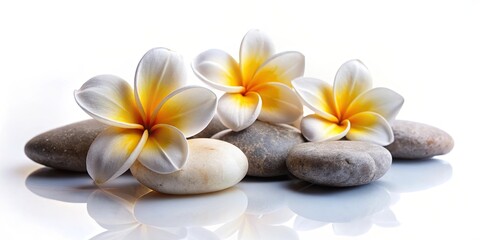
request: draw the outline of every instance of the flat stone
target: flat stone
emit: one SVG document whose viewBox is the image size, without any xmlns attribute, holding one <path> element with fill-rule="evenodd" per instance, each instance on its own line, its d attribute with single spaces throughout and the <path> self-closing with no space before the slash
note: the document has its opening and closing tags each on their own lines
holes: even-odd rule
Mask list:
<svg viewBox="0 0 480 240">
<path fill-rule="evenodd" d="M 215 115 L 211 121 L 204 130 L 193 136 L 190 138 L 209 138 L 218 133 L 222 131 L 227 129 L 228 128 L 224 126 L 219 119 L 217 115 Z"/>
<path fill-rule="evenodd" d="M 331 141 L 318 143 L 314 142 L 296 145 L 289 153 L 287 163 L 287 167 L 292 174 L 300 179 L 316 184 L 323 185 L 341 187 L 354 186 L 367 184 L 376 180 L 383 176 L 390 168 L 392 160 L 391 154 L 384 148 L 378 145 L 370 143 L 357 141 Z"/>
<path fill-rule="evenodd" d="M 158 192 L 170 194 L 198 194 L 219 191 L 230 187 L 238 183 L 245 177 L 248 167 L 247 157 L 240 149 L 233 145 L 219 140 L 204 138 L 188 139 L 189 153 L 187 162 L 181 170 L 168 174 L 159 174 L 150 170 L 137 161 L 133 165 L 130 169 L 134 177 L 140 182 L 146 186 Z"/>
<path fill-rule="evenodd" d="M 92 119 L 74 123 L 45 132 L 29 140 L 25 146 L 24 151 L 27 157 L 40 164 L 57 169 L 81 172 L 86 172 L 86 157 L 91 144 L 100 132 L 108 126 Z"/>
<path fill-rule="evenodd" d="M 228 142 L 238 147 L 244 152 L 248 159 L 249 167 L 247 175 L 251 176 L 266 177 L 282 176 L 288 174 L 286 163 L 288 152 L 292 147 L 305 141 L 299 130 L 291 126 L 283 124 L 272 124 L 259 121 L 255 121 L 253 125 L 239 132 L 235 132 L 231 130 L 223 131 L 213 136 L 213 138 Z"/>
<path fill-rule="evenodd" d="M 430 158 L 434 156 L 446 154 L 452 150 L 454 146 L 454 140 L 448 133 L 438 128 L 425 124 L 416 122 L 401 120 L 397 120 L 393 122 L 392 127 L 394 134 L 394 142 L 386 147 L 395 159 L 421 159 Z"/>
</svg>

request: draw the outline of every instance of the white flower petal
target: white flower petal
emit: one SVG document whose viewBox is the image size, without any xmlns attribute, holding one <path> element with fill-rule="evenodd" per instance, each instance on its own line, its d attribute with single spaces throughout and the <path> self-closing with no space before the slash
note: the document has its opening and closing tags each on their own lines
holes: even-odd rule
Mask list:
<svg viewBox="0 0 480 240">
<path fill-rule="evenodd" d="M 351 103 L 346 112 L 344 117 L 347 118 L 360 112 L 365 112 L 365 111 L 378 113 L 389 122 L 393 121 L 400 110 L 404 102 L 403 97 L 397 93 L 389 89 L 385 88 L 375 88 L 365 92 L 359 96 Z"/>
<path fill-rule="evenodd" d="M 291 123 L 300 118 L 303 114 L 303 106 L 300 100 L 295 93 L 291 88 L 283 84 L 279 83 L 267 83 L 255 88 L 255 91 L 260 95 L 262 102 L 262 108 L 258 119 L 263 121 L 275 123 Z"/>
<path fill-rule="evenodd" d="M 351 126 L 350 130 L 346 136 L 350 140 L 354 140 L 371 142 L 377 144 L 384 146 L 389 144 L 393 142 L 394 138 L 393 132 L 388 122 L 380 115 L 376 113 L 372 112 L 363 112 L 355 115 L 349 118 L 350 123 L 351 121 Z"/>
<path fill-rule="evenodd" d="M 155 124 L 167 124 L 178 128 L 187 137 L 193 136 L 203 130 L 207 126 L 214 116 L 217 104 L 217 99 L 215 94 L 211 90 L 201 87 L 185 87 L 175 91 L 165 98 L 165 102 L 160 106 L 160 110 L 156 116 Z"/>
<path fill-rule="evenodd" d="M 247 89 L 253 88 L 257 85 L 269 82 L 275 82 L 282 83 L 290 87 L 292 86 L 291 81 L 298 77 L 302 77 L 304 73 L 305 63 L 305 59 L 304 55 L 298 52 L 291 51 L 287 52 L 284 52 L 274 55 L 270 58 L 262 65 L 258 69 L 251 80 L 247 85 Z"/>
<path fill-rule="evenodd" d="M 245 89 L 242 85 L 242 79 L 238 63 L 228 54 L 223 51 L 215 49 L 211 49 L 204 52 L 197 56 L 192 63 L 192 68 L 195 74 L 210 87 L 223 91 L 231 93 L 237 93 L 241 92 Z"/>
<path fill-rule="evenodd" d="M 350 104 L 355 98 L 364 92 L 372 88 L 372 80 L 368 70 L 362 62 L 358 60 L 350 60 L 343 64 L 339 69 L 335 77 L 334 86 L 334 96 L 337 107 L 337 113 L 343 115 Z"/>
<path fill-rule="evenodd" d="M 253 29 L 248 32 L 244 37 L 241 44 L 240 51 L 240 68 L 242 75 L 243 79 L 247 81 L 253 78 L 253 76 L 259 67 L 269 58 L 273 55 L 274 51 L 274 47 L 272 42 L 268 36 L 264 33 L 257 29 Z"/>
<path fill-rule="evenodd" d="M 315 114 L 311 114 L 303 118 L 301 124 L 301 131 L 304 137 L 308 140 L 312 142 L 317 142 L 331 140 L 338 140 L 344 137 L 350 129 L 350 121 L 343 121 L 341 125 L 339 125 L 335 122 L 332 122 L 322 118 Z"/>
<path fill-rule="evenodd" d="M 94 179 L 97 184 L 101 184 L 107 181 L 115 178 L 126 172 L 136 159 L 146 142 L 148 137 L 148 130 L 143 131 L 134 129 L 125 129 L 113 127 L 110 127 L 99 134 L 90 147 L 87 156 L 86 164 L 89 175 Z"/>
<path fill-rule="evenodd" d="M 292 81 L 292 84 L 297 93 L 303 101 L 304 104 L 318 115 L 324 118 L 333 122 L 337 122 L 335 102 L 333 96 L 333 87 L 328 83 L 319 79 L 302 77 L 296 79 Z"/>
<path fill-rule="evenodd" d="M 82 87 L 74 92 L 74 96 L 77 103 L 84 111 L 97 120 L 109 125 L 125 128 L 136 128 L 140 129 L 143 127 L 137 123 L 141 122 L 141 117 L 136 107 L 132 88 L 130 86 L 127 82 L 120 78 L 112 75 L 101 75 L 92 78 L 83 84 Z"/>
<path fill-rule="evenodd" d="M 180 170 L 186 164 L 188 153 L 188 145 L 185 137 L 180 130 L 172 126 L 161 124 L 157 124 L 151 130 L 150 135 L 138 158 L 141 164 L 152 171 L 162 174 L 166 174 Z"/>
<path fill-rule="evenodd" d="M 181 55 L 177 53 L 164 48 L 155 48 L 150 50 L 143 56 L 138 65 L 135 76 L 135 96 L 142 114 L 148 118 L 161 101 L 170 93 L 186 84 L 186 69 Z"/>
<path fill-rule="evenodd" d="M 218 116 L 220 121 L 227 127 L 235 131 L 240 131 L 246 128 L 252 124 L 257 118 L 261 111 L 262 103 L 260 96 L 256 92 L 251 92 L 245 95 L 237 93 L 227 93 L 222 96 L 219 100 L 217 110 Z"/>
</svg>

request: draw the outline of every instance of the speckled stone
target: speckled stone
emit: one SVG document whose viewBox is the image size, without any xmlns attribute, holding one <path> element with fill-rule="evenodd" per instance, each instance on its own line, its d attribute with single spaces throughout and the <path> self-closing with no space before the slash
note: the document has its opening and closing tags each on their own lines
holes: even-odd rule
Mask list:
<svg viewBox="0 0 480 240">
<path fill-rule="evenodd" d="M 386 147 L 395 159 L 421 159 L 430 158 L 437 155 L 441 155 L 449 153 L 454 148 L 454 140 L 448 133 L 438 128 L 425 124 L 416 122 L 401 120 L 397 120 L 393 122 L 392 127 L 395 139 L 394 142 Z"/>
<path fill-rule="evenodd" d="M 217 133 L 227 129 L 228 128 L 224 126 L 219 119 L 217 115 L 215 115 L 211 121 L 204 130 L 203 130 L 199 133 L 191 137 L 192 138 L 209 138 L 216 134 Z"/>
<path fill-rule="evenodd" d="M 282 124 L 271 124 L 259 121 L 255 121 L 253 125 L 239 132 L 235 132 L 231 130 L 223 131 L 211 137 L 228 142 L 240 148 L 246 155 L 248 159 L 249 167 L 247 175 L 251 176 L 268 177 L 287 175 L 288 171 L 285 163 L 287 158 L 288 152 L 292 147 L 305 141 L 299 130 L 291 126 Z"/>
<path fill-rule="evenodd" d="M 130 169 L 134 177 L 140 182 L 146 186 L 158 192 L 170 194 L 198 194 L 219 191 L 230 187 L 238 183 L 245 177 L 248 167 L 248 162 L 244 153 L 235 146 L 226 142 L 208 138 L 188 139 L 189 153 L 187 163 L 183 166 L 181 170 L 168 174 L 159 174 L 150 170 L 137 161 L 133 165 Z"/>
<path fill-rule="evenodd" d="M 287 163 L 288 170 L 295 176 L 302 180 L 321 185 L 343 187 L 367 184 L 380 178 L 389 170 L 392 162 L 392 156 L 386 149 L 378 145 L 370 143 L 357 141 L 329 141 L 331 142 L 313 143 L 315 142 L 296 145 L 289 153 Z"/>
<path fill-rule="evenodd" d="M 24 149 L 25 153 L 29 158 L 38 163 L 52 168 L 80 172 L 86 172 L 86 156 L 91 144 L 100 132 L 108 126 L 95 120 L 85 120 L 54 129 L 41 134 L 28 141 Z"/>
</svg>

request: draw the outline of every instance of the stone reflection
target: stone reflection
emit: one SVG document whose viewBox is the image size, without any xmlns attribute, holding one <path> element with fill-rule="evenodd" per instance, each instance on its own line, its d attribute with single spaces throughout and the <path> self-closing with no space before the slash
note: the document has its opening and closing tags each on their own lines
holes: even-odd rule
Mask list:
<svg viewBox="0 0 480 240">
<path fill-rule="evenodd" d="M 335 233 L 339 235 L 344 235 L 353 236 L 363 234 L 369 231 L 374 224 L 377 224 L 377 219 L 382 221 L 379 225 L 387 225 L 394 226 L 399 225 L 394 213 L 388 208 L 393 202 L 389 192 L 381 186 L 375 183 L 358 187 L 350 188 L 331 188 L 318 186 L 302 182 L 295 182 L 290 186 L 297 191 L 291 191 L 288 197 L 288 205 L 292 211 L 298 215 L 295 220 L 294 225 L 295 229 L 299 231 L 306 231 L 326 226 L 331 223 Z"/>
<path fill-rule="evenodd" d="M 247 204 L 245 195 L 239 190 L 234 188 L 210 194 L 187 196 L 179 196 L 159 194 L 139 185 L 136 189 L 115 191 L 117 189 L 103 190 L 97 190 L 89 198 L 87 204 L 88 213 L 98 224 L 107 229 L 107 231 L 96 236 L 92 239 L 160 239 L 164 240 L 189 239 L 210 239 L 214 240 L 219 238 L 216 234 L 204 227 L 211 225 L 219 224 L 237 217 L 244 212 Z"/>
<path fill-rule="evenodd" d="M 293 226 L 296 231 L 308 231 L 324 227 L 331 224 L 334 232 L 338 235 L 356 236 L 367 232 L 375 225 L 381 227 L 394 227 L 400 224 L 390 207 L 400 200 L 400 193 L 424 190 L 443 184 L 451 178 L 452 168 L 447 162 L 436 159 L 426 159 L 419 161 L 402 161 L 396 160 L 387 174 L 378 181 L 372 184 L 353 188 L 331 188 L 314 185 L 299 181 L 293 182 L 290 186 L 293 191 L 289 192 L 288 204 L 291 210 L 297 214 Z"/>
<path fill-rule="evenodd" d="M 425 190 L 442 184 L 446 182 L 451 178 L 453 171 L 451 165 L 447 162 L 439 159 L 431 158 L 433 159 L 415 160 L 417 161 L 407 160 L 395 160 L 390 170 L 378 182 L 391 192 L 401 193 Z"/>
<path fill-rule="evenodd" d="M 64 202 L 77 203 L 85 203 L 92 192 L 96 190 L 97 188 L 87 174 L 83 173 L 79 173 L 57 170 L 50 168 L 40 168 L 29 175 L 25 182 L 26 187 L 32 192 L 39 196 Z"/>
<path fill-rule="evenodd" d="M 338 235 L 355 236 L 367 233 L 373 226 L 384 227 L 394 227 L 400 224 L 390 206 L 399 201 L 401 193 L 423 190 L 442 184 L 451 178 L 452 168 L 446 161 L 434 159 L 419 161 L 395 161 L 390 171 L 377 182 L 359 187 L 343 188 L 330 188 L 315 185 L 285 177 L 270 179 L 247 177 L 236 186 L 226 190 L 209 194 L 181 196 L 156 193 L 138 183 L 130 174 L 126 174 L 100 188 L 95 185 L 88 175 L 42 168 L 31 173 L 25 181 L 26 187 L 32 192 L 42 197 L 59 201 L 77 203 L 86 203 L 88 213 L 105 231 L 91 238 L 96 240 L 111 239 L 238 239 L 283 239 L 292 240 L 299 239 L 302 232 L 331 226 L 334 233 Z"/>
<path fill-rule="evenodd" d="M 246 178 L 237 186 L 248 196 L 248 206 L 244 214 L 232 221 L 226 223 L 214 231 L 223 239 L 284 239 L 288 240 L 293 239 L 299 239 L 297 232 L 292 228 L 284 225 L 296 215 L 288 208 L 286 201 L 286 192 L 290 190 L 287 187 L 290 180 L 286 178 L 276 179 L 270 181 L 258 178 Z"/>
<path fill-rule="evenodd" d="M 150 225 L 160 227 L 200 227 L 216 225 L 235 219 L 244 213 L 247 206 L 247 199 L 244 193 L 235 187 L 221 191 L 207 194 L 193 195 L 169 195 L 152 192 L 138 199 L 135 205 L 134 210 L 136 219 L 141 222 Z"/>
<path fill-rule="evenodd" d="M 96 190 L 90 197 L 87 202 L 87 209 L 90 216 L 101 226 L 108 231 L 99 234 L 92 238 L 96 240 L 111 239 L 170 239 L 181 239 L 185 237 L 187 233 L 185 228 L 177 228 L 173 229 L 163 228 L 158 228 L 139 222 L 135 217 L 133 213 L 134 204 L 137 197 L 135 193 L 141 194 L 143 186 L 139 188 L 131 194 L 122 192 L 119 196 L 114 191 L 106 190 Z"/>
</svg>

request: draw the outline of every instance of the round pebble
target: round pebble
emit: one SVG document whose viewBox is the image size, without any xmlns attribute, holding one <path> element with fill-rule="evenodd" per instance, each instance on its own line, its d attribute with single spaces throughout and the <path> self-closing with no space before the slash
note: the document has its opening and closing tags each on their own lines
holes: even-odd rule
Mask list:
<svg viewBox="0 0 480 240">
<path fill-rule="evenodd" d="M 74 123 L 45 132 L 29 140 L 25 146 L 24 151 L 27 157 L 40 164 L 57 169 L 81 172 L 86 172 L 86 157 L 91 144 L 100 132 L 107 128 L 108 126 L 92 119 Z"/>
<path fill-rule="evenodd" d="M 330 186 L 343 187 L 367 184 L 378 179 L 386 173 L 391 166 L 392 158 L 391 154 L 384 148 L 378 145 L 366 142 L 354 141 L 332 141 L 328 142 L 315 142 L 300 144 L 294 147 L 289 153 L 287 163 L 287 167 L 292 174 L 302 180 L 317 184 Z"/>
<path fill-rule="evenodd" d="M 242 151 L 233 145 L 219 140 L 199 138 L 188 140 L 189 154 L 187 162 L 181 170 L 168 174 L 160 174 L 152 171 L 144 166 L 137 160 L 130 169 L 134 177 L 140 182 L 146 186 L 158 192 L 170 194 L 198 194 L 219 191 L 230 187 L 241 181 L 247 173 L 248 163 L 246 156 Z"/>
<path fill-rule="evenodd" d="M 416 122 L 401 120 L 397 120 L 393 122 L 392 127 L 394 134 L 394 142 L 386 147 L 395 159 L 424 159 L 439 155 L 447 154 L 454 148 L 454 140 L 449 134 L 439 128 Z"/>
<path fill-rule="evenodd" d="M 228 142 L 238 147 L 244 152 L 248 159 L 249 167 L 247 175 L 261 177 L 271 177 L 287 175 L 288 171 L 285 163 L 287 158 L 288 152 L 292 147 L 305 141 L 299 130 L 291 126 L 282 124 L 271 124 L 260 121 L 256 121 L 253 125 L 239 132 L 235 132 L 231 130 L 223 131 L 211 137 Z"/>
</svg>

